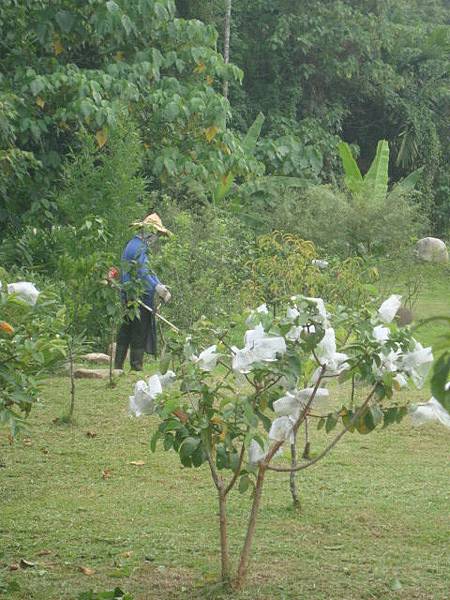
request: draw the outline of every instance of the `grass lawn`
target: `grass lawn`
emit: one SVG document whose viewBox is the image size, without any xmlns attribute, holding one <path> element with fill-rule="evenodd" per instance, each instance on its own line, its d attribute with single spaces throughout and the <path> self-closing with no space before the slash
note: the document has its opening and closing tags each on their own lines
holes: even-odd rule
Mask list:
<svg viewBox="0 0 450 600">
<path fill-rule="evenodd" d="M 91 590 L 106 591 L 118 586 L 138 599 L 226 598 L 215 585 L 219 571 L 219 559 L 216 499 L 207 468 L 183 469 L 175 453 L 149 452 L 149 440 L 158 423 L 155 417 L 127 418 L 128 395 L 138 377 L 128 373 L 113 391 L 102 381 L 79 381 L 75 426 L 53 424 L 68 403 L 68 378 L 51 378 L 43 390 L 42 403 L 30 413 L 28 436 L 9 446 L 5 432 L 0 436 L 0 596 L 12 600 L 47 600 L 76 599 L 80 592 Z M 449 456 L 450 431 L 439 425 L 428 425 L 413 430 L 407 417 L 402 423 L 368 435 L 348 434 L 324 461 L 303 472 L 299 480 L 303 509 L 299 514 L 291 510 L 288 475 L 269 473 L 255 539 L 251 571 L 246 589 L 231 596 L 236 599 L 355 600 L 379 598 L 444 600 L 450 596 L 450 513 Z M 430 284 L 417 303 L 418 317 L 449 313 L 450 277 Z M 234 493 L 229 502 L 231 549 L 235 557 L 241 545 L 251 496 Z M 325 444 L 325 432 L 314 432 L 313 451 Z M 438 327 L 417 337 L 432 342 L 441 331 Z M 22 559 L 35 563 L 34 567 L 9 570 Z M 429 399 L 429 390 L 409 392 L 418 400 Z M 144 461 L 140 467 L 131 461 Z"/>
</svg>

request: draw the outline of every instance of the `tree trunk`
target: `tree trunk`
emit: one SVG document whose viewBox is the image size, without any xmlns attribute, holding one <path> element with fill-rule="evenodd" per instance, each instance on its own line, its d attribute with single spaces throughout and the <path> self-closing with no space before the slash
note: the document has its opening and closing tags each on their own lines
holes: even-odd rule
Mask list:
<svg viewBox="0 0 450 600">
<path fill-rule="evenodd" d="M 113 346 L 115 339 L 115 330 L 114 321 L 111 325 L 111 331 L 110 348 L 109 357 L 110 355 L 109 366 L 109 385 L 112 389 L 115 386 L 113 378 L 113 364 L 114 360 L 113 353 Z"/>
<path fill-rule="evenodd" d="M 230 38 L 231 16 L 231 12 L 232 0 L 225 0 L 225 9 L 224 32 L 224 53 L 223 55 L 225 64 L 229 64 L 230 48 Z M 228 81 L 224 81 L 223 86 L 223 95 L 227 100 L 228 96 Z"/>
<path fill-rule="evenodd" d="M 300 501 L 298 495 L 297 485 L 296 480 L 297 473 L 291 470 L 290 477 L 290 489 L 292 497 L 294 509 L 300 509 Z M 297 434 L 295 431 L 294 435 L 294 439 L 290 446 L 291 452 L 291 467 L 294 468 L 297 466 L 297 451 L 296 444 Z"/>
<path fill-rule="evenodd" d="M 74 366 L 74 361 L 73 348 L 71 344 L 69 347 L 69 354 L 70 376 L 71 386 L 70 395 L 71 399 L 70 400 L 70 404 L 69 413 L 68 417 L 69 421 L 72 421 L 74 412 L 75 402 L 75 389 Z"/>
<path fill-rule="evenodd" d="M 309 460 L 310 458 L 310 446 L 309 437 L 308 424 L 308 420 L 306 416 L 304 423 L 305 427 L 305 444 L 303 453 L 302 458 Z"/>
<path fill-rule="evenodd" d="M 223 489 L 219 489 L 218 492 L 219 505 L 220 527 L 221 562 L 221 566 L 222 580 L 224 583 L 228 583 L 230 579 L 230 568 L 228 544 L 227 529 L 226 499 L 226 496 Z"/>
<path fill-rule="evenodd" d="M 250 554 L 253 539 L 255 530 L 257 516 L 260 504 L 266 468 L 264 465 L 260 465 L 254 495 L 245 541 L 241 554 L 235 583 L 235 587 L 239 589 L 243 586 L 246 577 Z"/>
</svg>

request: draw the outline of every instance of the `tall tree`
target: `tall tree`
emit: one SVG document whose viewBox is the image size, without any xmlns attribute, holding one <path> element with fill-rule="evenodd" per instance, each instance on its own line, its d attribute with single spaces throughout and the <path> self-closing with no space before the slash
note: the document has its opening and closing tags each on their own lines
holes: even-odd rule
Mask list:
<svg viewBox="0 0 450 600">
<path fill-rule="evenodd" d="M 230 38 L 231 18 L 232 0 L 225 0 L 225 8 L 224 31 L 224 50 L 223 55 L 225 64 L 229 64 L 230 50 Z M 223 94 L 225 98 L 228 98 L 228 80 L 225 80 L 223 84 Z"/>
</svg>

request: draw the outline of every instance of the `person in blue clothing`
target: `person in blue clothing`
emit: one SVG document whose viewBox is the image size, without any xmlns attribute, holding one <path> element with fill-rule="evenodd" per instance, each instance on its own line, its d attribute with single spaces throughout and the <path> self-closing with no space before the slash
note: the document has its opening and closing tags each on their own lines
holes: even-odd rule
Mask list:
<svg viewBox="0 0 450 600">
<path fill-rule="evenodd" d="M 137 229 L 137 233 L 127 244 L 123 252 L 121 260 L 122 264 L 121 273 L 122 302 L 127 303 L 139 289 L 140 296 L 139 315 L 134 317 L 125 316 L 118 333 L 115 360 L 115 369 L 122 369 L 129 348 L 131 370 L 141 371 L 143 367 L 144 352 L 156 356 L 157 346 L 156 323 L 154 314 L 155 304 L 155 296 L 160 298 L 165 302 L 170 301 L 171 295 L 167 287 L 162 284 L 150 268 L 150 249 L 158 239 L 158 237 L 171 235 L 170 231 L 163 226 L 160 217 L 155 213 L 151 213 L 144 220 L 131 224 Z M 151 311 L 144 307 L 149 307 Z"/>
</svg>

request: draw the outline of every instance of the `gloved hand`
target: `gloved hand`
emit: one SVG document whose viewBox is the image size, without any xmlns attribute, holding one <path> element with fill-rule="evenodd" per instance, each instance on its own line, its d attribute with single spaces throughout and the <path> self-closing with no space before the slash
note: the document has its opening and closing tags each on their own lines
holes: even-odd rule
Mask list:
<svg viewBox="0 0 450 600">
<path fill-rule="evenodd" d="M 165 303 L 169 302 L 171 298 L 171 294 L 167 287 L 160 283 L 156 286 L 155 290 L 157 294 Z"/>
</svg>

